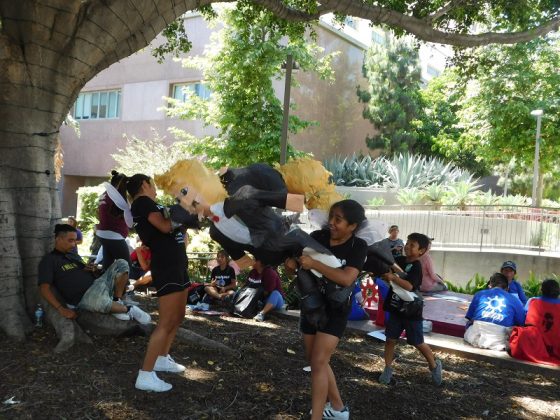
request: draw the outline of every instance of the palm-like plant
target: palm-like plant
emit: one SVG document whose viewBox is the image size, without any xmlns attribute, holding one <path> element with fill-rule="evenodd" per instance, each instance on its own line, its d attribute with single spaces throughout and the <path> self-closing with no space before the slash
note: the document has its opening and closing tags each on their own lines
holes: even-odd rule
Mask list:
<svg viewBox="0 0 560 420">
<path fill-rule="evenodd" d="M 397 195 L 397 199 L 401 204 L 406 205 L 413 205 L 422 204 L 423 202 L 424 193 L 420 189 L 412 187 L 413 188 L 402 188 L 398 190 Z"/>
<path fill-rule="evenodd" d="M 476 181 L 459 181 L 451 184 L 447 187 L 447 191 L 443 198 L 442 203 L 448 205 L 458 206 L 463 208 L 469 203 L 472 198 L 475 191 L 480 188 Z"/>
<path fill-rule="evenodd" d="M 434 204 L 440 204 L 446 192 L 445 186 L 433 183 L 429 185 L 424 189 L 424 197 L 430 202 Z"/>
<path fill-rule="evenodd" d="M 490 206 L 496 204 L 499 199 L 500 198 L 491 193 L 493 192 L 489 189 L 488 191 L 484 193 L 480 191 L 477 191 L 473 196 L 473 200 L 474 204 L 480 205 L 483 206 Z"/>
</svg>

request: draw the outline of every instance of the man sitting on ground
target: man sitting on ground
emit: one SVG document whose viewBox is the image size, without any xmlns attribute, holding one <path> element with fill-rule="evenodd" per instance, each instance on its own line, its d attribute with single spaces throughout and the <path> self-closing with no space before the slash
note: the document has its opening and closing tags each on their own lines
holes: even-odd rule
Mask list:
<svg viewBox="0 0 560 420">
<path fill-rule="evenodd" d="M 79 256 L 71 251 L 76 244 L 77 233 L 75 228 L 66 224 L 56 224 L 55 229 L 55 246 L 53 251 L 43 257 L 39 265 L 39 278 L 38 283 L 42 297 L 65 318 L 75 319 L 77 314 L 74 308 L 81 309 L 93 312 L 110 313 L 117 318 L 123 320 L 129 320 L 134 319 L 141 323 L 146 324 L 151 321 L 150 316 L 136 306 L 126 306 L 119 302 L 128 281 L 128 263 L 124 260 L 117 260 L 100 276 L 96 278 L 96 266 L 89 264 L 85 264 Z M 52 286 L 58 291 L 70 308 L 61 303 L 53 291 Z"/>
<path fill-rule="evenodd" d="M 522 306 L 519 300 L 506 291 L 508 284 L 507 278 L 502 273 L 496 273 L 490 278 L 489 285 L 489 289 L 478 292 L 474 297 L 467 312 L 466 317 L 469 321 L 467 324 L 467 329 L 464 335 L 464 340 L 475 347 L 492 349 L 493 350 L 505 350 L 508 341 L 512 326 L 517 325 L 523 325 L 525 320 L 525 314 Z"/>
</svg>

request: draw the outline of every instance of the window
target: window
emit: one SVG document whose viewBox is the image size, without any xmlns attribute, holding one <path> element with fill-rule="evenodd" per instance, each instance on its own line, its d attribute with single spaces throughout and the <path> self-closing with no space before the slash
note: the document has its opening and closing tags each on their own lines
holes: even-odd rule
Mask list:
<svg viewBox="0 0 560 420">
<path fill-rule="evenodd" d="M 76 120 L 85 119 L 105 119 L 118 118 L 120 114 L 120 98 L 121 94 L 120 90 L 114 90 L 112 91 L 86 92 L 80 93 L 73 108 L 73 115 Z"/>
<path fill-rule="evenodd" d="M 385 43 L 385 38 L 384 34 L 378 32 L 374 30 L 373 32 L 372 30 L 372 40 L 376 43 L 382 45 L 386 44 Z"/>
<path fill-rule="evenodd" d="M 194 94 L 203 99 L 207 99 L 211 96 L 211 91 L 205 84 L 201 83 L 183 83 L 172 85 L 172 97 L 177 100 L 186 101 L 187 97 L 187 91 L 191 91 L 195 93 Z"/>
<path fill-rule="evenodd" d="M 437 69 L 434 67 L 430 65 L 427 65 L 427 69 L 426 70 L 427 74 L 433 77 L 435 77 L 439 76 L 441 72 Z"/>
</svg>

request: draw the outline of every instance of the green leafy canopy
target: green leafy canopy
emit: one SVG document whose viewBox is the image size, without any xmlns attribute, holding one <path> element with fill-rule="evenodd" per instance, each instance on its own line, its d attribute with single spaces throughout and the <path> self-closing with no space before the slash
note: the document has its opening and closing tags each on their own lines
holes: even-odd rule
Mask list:
<svg viewBox="0 0 560 420">
<path fill-rule="evenodd" d="M 306 25 L 278 20 L 273 14 L 250 3 L 241 2 L 234 8 L 225 8 L 219 12 L 219 20 L 224 23 L 224 28 L 214 36 L 203 57 L 192 57 L 184 60 L 184 65 L 200 69 L 203 74 L 203 81 L 212 92 L 209 99 L 203 99 L 191 94 L 184 103 L 171 100 L 172 106 L 168 111 L 170 115 L 186 119 L 201 119 L 206 126 L 218 128 L 218 135 L 196 138 L 179 129 L 173 129 L 174 135 L 186 141 L 187 146 L 193 155 L 205 155 L 210 165 L 220 166 L 225 165 L 242 166 L 256 161 L 273 163 L 279 161 L 281 128 L 283 113 L 283 107 L 274 90 L 273 80 L 283 80 L 284 72 L 282 66 L 290 53 L 301 71 L 316 71 L 322 79 L 333 79 L 330 63 L 333 54 L 320 57 L 322 49 L 309 39 L 312 35 L 306 35 Z M 295 107 L 292 103 L 289 121 L 289 133 L 295 133 L 313 124 L 294 115 Z M 299 154 L 289 146 L 288 157 Z M 292 86 L 297 85 L 296 76 L 292 80 Z"/>
</svg>

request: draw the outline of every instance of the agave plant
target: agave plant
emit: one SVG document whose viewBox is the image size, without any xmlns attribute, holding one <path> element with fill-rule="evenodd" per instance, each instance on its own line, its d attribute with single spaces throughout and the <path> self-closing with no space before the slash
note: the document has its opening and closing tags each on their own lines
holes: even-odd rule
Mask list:
<svg viewBox="0 0 560 420">
<path fill-rule="evenodd" d="M 452 205 L 462 207 L 462 208 L 470 202 L 472 198 L 475 191 L 480 188 L 476 181 L 459 181 L 452 184 L 448 185 L 446 193 L 442 199 L 442 203 L 446 205 Z"/>
<path fill-rule="evenodd" d="M 472 175 L 437 158 L 405 153 L 394 156 L 390 161 L 384 157 L 373 159 L 369 156 L 360 156 L 354 155 L 347 157 L 336 156 L 324 161 L 324 166 L 332 175 L 332 180 L 336 185 L 353 186 L 383 186 L 391 188 L 423 188 L 432 184 L 445 185 L 459 181 L 472 182 Z"/>
<path fill-rule="evenodd" d="M 529 200 L 527 197 L 519 195 L 508 195 L 503 197 L 499 197 L 497 204 L 504 207 L 504 210 L 512 210 L 516 207 L 521 206 L 529 206 Z"/>
<path fill-rule="evenodd" d="M 491 190 L 488 190 L 488 191 L 484 193 L 480 191 L 477 191 L 473 196 L 473 203 L 477 205 L 486 206 L 490 206 L 496 204 L 499 199 L 499 197 L 494 195 Z"/>
<path fill-rule="evenodd" d="M 542 207 L 547 207 L 556 209 L 560 208 L 560 203 L 556 201 L 548 199 L 543 199 L 542 202 Z"/>
<path fill-rule="evenodd" d="M 440 204 L 446 192 L 445 186 L 438 184 L 434 183 L 429 185 L 423 190 L 425 198 L 429 201 L 434 204 Z"/>
<path fill-rule="evenodd" d="M 374 197 L 369 200 L 368 199 L 367 205 L 376 208 L 384 205 L 385 203 L 385 199 L 382 197 Z"/>
<path fill-rule="evenodd" d="M 399 154 L 391 160 L 388 170 L 388 178 L 385 185 L 391 188 L 421 188 L 429 184 L 429 178 L 427 178 L 424 172 L 424 165 L 425 157 L 419 157 L 415 155 L 405 154 Z"/>
<path fill-rule="evenodd" d="M 397 199 L 401 204 L 406 205 L 413 205 L 422 204 L 424 195 L 420 189 L 412 187 L 413 188 L 402 188 L 398 190 L 397 195 Z"/>
</svg>

